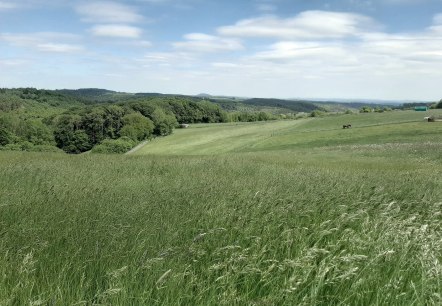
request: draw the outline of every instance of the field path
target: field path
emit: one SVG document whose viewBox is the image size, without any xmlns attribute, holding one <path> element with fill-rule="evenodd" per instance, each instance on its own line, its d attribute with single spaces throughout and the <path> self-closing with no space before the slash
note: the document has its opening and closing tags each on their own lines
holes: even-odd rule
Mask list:
<svg viewBox="0 0 442 306">
<path fill-rule="evenodd" d="M 143 147 L 148 143 L 148 140 L 144 141 L 139 144 L 133 148 L 129 151 L 125 153 L 125 155 L 129 155 L 137 151 Z"/>
</svg>

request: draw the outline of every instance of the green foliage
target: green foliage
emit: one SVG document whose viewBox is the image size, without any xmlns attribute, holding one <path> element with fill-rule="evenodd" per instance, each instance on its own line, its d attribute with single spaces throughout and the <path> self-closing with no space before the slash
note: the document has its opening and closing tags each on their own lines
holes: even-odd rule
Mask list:
<svg viewBox="0 0 442 306">
<path fill-rule="evenodd" d="M 5 146 L 0 145 L 0 151 L 19 151 L 38 152 L 59 152 L 59 153 L 63 152 L 63 151 L 52 145 L 34 145 L 33 143 L 26 141 L 20 141 L 22 142 L 17 142 L 11 143 L 4 145 Z"/>
<path fill-rule="evenodd" d="M 69 153 L 74 152 L 80 152 L 80 150 L 73 144 L 75 140 L 74 133 L 81 128 L 81 117 L 77 115 L 70 115 L 64 114 L 66 115 L 61 115 L 54 120 L 54 136 L 57 146 L 58 147 Z M 88 147 L 93 147 L 89 143 Z"/>
<path fill-rule="evenodd" d="M 132 138 L 127 137 L 123 137 L 116 139 L 106 139 L 99 144 L 94 147 L 91 152 L 93 153 L 112 154 L 120 154 L 124 153 L 128 151 L 134 147 L 136 143 Z"/>
<path fill-rule="evenodd" d="M 372 110 L 375 112 L 380 113 L 384 112 L 384 109 L 379 106 L 378 106 Z"/>
<path fill-rule="evenodd" d="M 367 106 L 363 106 L 360 110 L 360 113 L 371 113 L 373 110 L 371 107 Z"/>
<path fill-rule="evenodd" d="M 0 144 L 3 145 L 24 142 L 29 142 L 35 145 L 54 145 L 54 138 L 50 129 L 38 119 L 27 119 L 29 118 L 22 119 L 16 114 L 7 113 L 7 114 L 0 115 Z"/>
<path fill-rule="evenodd" d="M 278 117 L 272 114 L 265 112 L 233 112 L 228 114 L 227 119 L 230 122 L 252 122 L 261 121 L 276 120 Z M 287 118 L 286 114 L 284 118 Z"/>
<path fill-rule="evenodd" d="M 67 153 L 72 153 L 76 154 L 84 152 L 90 150 L 92 147 L 89 136 L 88 135 L 85 130 L 75 130 L 73 133 L 69 143 L 64 149 Z"/>
<path fill-rule="evenodd" d="M 197 99 L 193 99 L 182 97 L 157 97 L 146 99 L 139 101 L 126 104 L 135 111 L 139 112 L 145 116 L 151 118 L 154 111 L 158 108 L 162 109 L 168 113 L 174 115 L 178 123 L 212 123 L 225 122 L 228 120 L 226 112 L 221 109 L 218 105 Z"/>
<path fill-rule="evenodd" d="M 289 110 L 297 112 L 311 112 L 315 110 L 321 110 L 323 109 L 308 101 L 296 101 L 290 100 L 272 99 L 254 98 L 242 101 L 243 105 L 244 104 L 259 106 L 269 106 L 289 109 Z"/>
<path fill-rule="evenodd" d="M 2 126 L 0 126 L 0 145 L 3 146 L 7 145 L 8 144 L 13 142 L 14 136 L 6 127 Z"/>
<path fill-rule="evenodd" d="M 421 102 L 412 102 L 410 103 L 404 103 L 402 107 L 402 109 L 408 110 L 415 109 L 417 107 L 430 107 L 431 105 L 431 103 Z"/>
<path fill-rule="evenodd" d="M 124 125 L 120 132 L 120 136 L 126 136 L 136 141 L 139 141 L 147 139 L 152 135 L 154 128 L 154 123 L 149 119 L 145 117 L 139 113 L 132 113 L 123 117 L 123 121 Z"/>
<path fill-rule="evenodd" d="M 178 123 L 174 115 L 168 114 L 163 110 L 159 108 L 158 108 L 154 110 L 154 111 L 150 116 L 155 125 L 154 132 L 156 135 L 163 136 L 170 135 L 172 132 L 174 128 Z"/>
<path fill-rule="evenodd" d="M 317 110 L 315 110 L 310 113 L 310 117 L 321 117 L 325 115 L 325 112 Z"/>
<path fill-rule="evenodd" d="M 15 111 L 22 112 L 27 112 L 31 115 L 45 115 L 45 113 L 60 112 L 60 109 L 66 109 L 73 106 L 78 106 L 82 104 L 77 99 L 63 95 L 55 91 L 45 90 L 38 90 L 34 88 L 18 88 L 16 89 L 2 89 L 0 92 L 0 110 L 7 112 Z"/>
<path fill-rule="evenodd" d="M 442 109 L 442 99 L 436 104 L 435 108 L 438 109 Z"/>
<path fill-rule="evenodd" d="M 88 150 L 105 139 L 114 139 L 119 137 L 120 131 L 123 126 L 123 118 L 125 114 L 125 110 L 121 107 L 116 105 L 100 106 L 84 108 L 67 112 L 59 116 L 54 119 L 54 133 L 56 142 L 58 147 L 69 153 L 80 153 Z M 82 132 L 76 132 L 80 130 Z"/>
</svg>

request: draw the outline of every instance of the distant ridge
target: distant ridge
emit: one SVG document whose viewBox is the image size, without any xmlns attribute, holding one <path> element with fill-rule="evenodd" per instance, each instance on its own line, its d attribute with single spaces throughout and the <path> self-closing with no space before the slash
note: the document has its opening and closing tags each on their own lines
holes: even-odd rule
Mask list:
<svg viewBox="0 0 442 306">
<path fill-rule="evenodd" d="M 80 89 L 67 89 L 55 90 L 58 92 L 65 94 L 73 95 L 78 96 L 87 96 L 91 97 L 96 96 L 108 94 L 113 94 L 118 92 L 110 90 L 105 89 L 93 88 L 82 88 Z"/>
<path fill-rule="evenodd" d="M 309 112 L 320 109 L 320 107 L 308 101 L 294 101 L 278 99 L 253 98 L 242 101 L 240 101 L 244 104 L 258 106 L 267 106 L 272 107 L 283 108 L 291 110 L 297 112 Z"/>
<path fill-rule="evenodd" d="M 317 110 L 337 111 L 338 112 L 348 109 L 356 110 L 366 106 L 373 108 L 380 107 L 387 107 L 396 108 L 404 104 L 396 101 L 361 99 L 299 99 L 255 98 L 228 96 L 220 96 L 208 94 L 203 92 L 197 95 L 167 94 L 155 92 L 149 92 L 129 93 L 97 88 L 83 88 L 79 89 L 68 89 L 54 90 L 58 93 L 76 98 L 85 103 L 111 103 L 139 98 L 176 97 L 192 99 L 196 101 L 201 100 L 208 100 L 219 105 L 224 109 L 230 111 L 255 111 L 268 110 L 272 112 L 278 112 L 282 111 L 291 113 L 295 112 L 304 112 L 308 113 Z"/>
</svg>

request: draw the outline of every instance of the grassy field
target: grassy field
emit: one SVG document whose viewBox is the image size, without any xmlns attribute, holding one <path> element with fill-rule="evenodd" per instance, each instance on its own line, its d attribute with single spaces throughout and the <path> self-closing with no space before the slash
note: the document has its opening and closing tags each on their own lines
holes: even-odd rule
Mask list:
<svg viewBox="0 0 442 306">
<path fill-rule="evenodd" d="M 291 150 L 319 148 L 341 145 L 396 143 L 412 143 L 435 142 L 440 140 L 441 123 L 430 124 L 422 119 L 430 113 L 425 113 L 410 111 L 398 111 L 375 114 L 360 114 L 333 116 L 321 118 L 286 121 L 249 123 L 203 124 L 193 125 L 188 129 L 176 130 L 173 136 L 156 139 L 135 154 L 138 155 L 155 154 L 168 155 L 204 155 L 246 152 Z M 352 123 L 352 129 L 342 129 L 342 124 Z M 442 112 L 434 110 L 431 114 L 442 114 Z"/>
<path fill-rule="evenodd" d="M 153 141 L 132 155 L 91 155 L 71 156 L 59 154 L 0 152 L 0 305 L 442 305 L 442 123 L 425 123 L 421 112 L 390 112 L 380 114 L 360 114 L 290 121 L 242 124 L 196 125 L 167 137 Z M 352 123 L 353 129 L 343 130 L 342 124 Z"/>
</svg>

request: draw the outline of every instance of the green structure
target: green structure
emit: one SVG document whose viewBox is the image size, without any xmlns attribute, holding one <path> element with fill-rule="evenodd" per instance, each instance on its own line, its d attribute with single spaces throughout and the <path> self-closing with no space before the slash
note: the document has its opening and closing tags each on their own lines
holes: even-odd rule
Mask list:
<svg viewBox="0 0 442 306">
<path fill-rule="evenodd" d="M 417 106 L 416 108 L 415 106 L 415 111 L 427 111 L 428 109 L 428 107 L 426 106 Z"/>
</svg>

